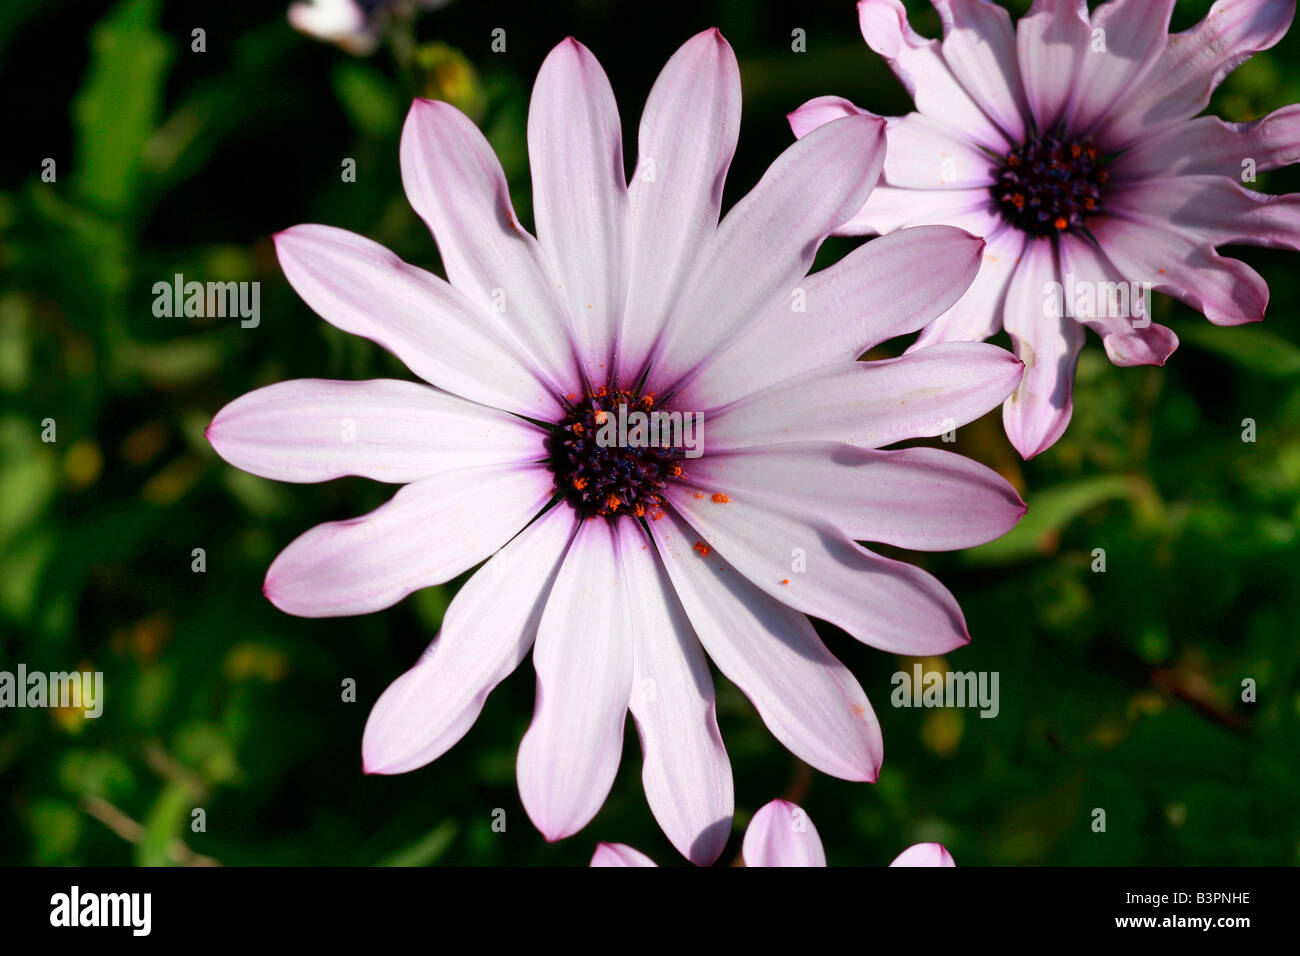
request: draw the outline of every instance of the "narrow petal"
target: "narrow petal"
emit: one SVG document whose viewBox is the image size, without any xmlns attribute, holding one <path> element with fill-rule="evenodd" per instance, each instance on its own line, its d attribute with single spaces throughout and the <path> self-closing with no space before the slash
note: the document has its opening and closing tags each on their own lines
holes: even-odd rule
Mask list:
<svg viewBox="0 0 1300 956">
<path fill-rule="evenodd" d="M 550 842 L 580 831 L 597 814 L 612 785 L 621 756 L 624 721 L 631 693 L 635 653 L 624 577 L 612 528 L 605 520 L 583 522 L 555 581 L 540 622 L 533 658 L 538 677 L 534 718 L 522 741 L 517 758 L 517 777 L 522 802 L 531 820 Z"/>
<path fill-rule="evenodd" d="M 934 0 L 944 27 L 942 55 L 944 61 L 972 98 L 1015 142 L 1025 137 L 1028 109 L 1016 54 L 1016 37 L 1008 10 L 987 0 Z"/>
<path fill-rule="evenodd" d="M 910 27 L 902 0 L 858 0 L 859 26 L 869 47 L 886 60 L 913 98 L 918 111 L 948 127 L 960 131 L 977 142 L 998 152 L 1005 152 L 1008 145 L 1007 136 L 967 92 L 946 63 L 939 42 L 922 37 Z"/>
<path fill-rule="evenodd" d="M 788 147 L 751 191 L 733 207 L 719 227 L 710 256 L 702 261 L 653 355 L 649 390 L 658 393 L 672 386 L 718 348 L 740 337 L 774 299 L 786 296 L 806 274 L 823 239 L 859 211 L 879 176 L 885 153 L 884 121 L 871 117 L 850 117 L 827 125 Z"/>
<path fill-rule="evenodd" d="M 630 708 L 638 729 L 644 755 L 642 782 L 654 817 L 679 851 L 696 865 L 711 865 L 723 851 L 730 831 L 734 804 L 731 768 L 717 724 L 713 682 L 703 650 L 648 537 L 634 524 L 629 531 L 620 529 L 619 542 L 635 647 L 635 666 Z"/>
<path fill-rule="evenodd" d="M 955 867 L 955 862 L 951 855 L 943 845 L 938 843 L 923 843 L 911 846 L 900 854 L 889 866 L 894 867 Z"/>
<path fill-rule="evenodd" d="M 532 357 L 565 394 L 580 388 L 581 381 L 571 320 L 556 277 L 551 272 L 535 239 L 521 226 L 513 208 L 505 176 L 490 144 L 470 119 L 448 103 L 418 98 L 412 105 L 403 128 L 400 151 L 402 177 L 408 200 L 431 230 L 451 284 L 506 325 L 524 353 Z"/>
<path fill-rule="evenodd" d="M 936 551 L 974 547 L 1002 536 L 1016 524 L 1027 508 L 1008 482 L 988 467 L 956 454 L 932 448 L 913 448 L 889 451 L 874 450 L 833 443 L 792 443 L 748 448 L 737 452 L 712 454 L 690 464 L 689 477 L 692 484 L 724 496 L 756 496 L 805 517 L 827 521 L 855 540 L 875 541 L 913 550 Z"/>
<path fill-rule="evenodd" d="M 433 275 L 408 264 L 377 243 L 348 231 L 321 225 L 301 225 L 275 235 L 276 250 L 286 277 L 305 302 L 325 320 L 349 333 L 372 340 L 397 356 L 410 370 L 432 384 L 469 399 L 535 417 L 544 417 L 558 413 L 561 384 L 539 373 L 499 322 L 451 285 Z"/>
<path fill-rule="evenodd" d="M 716 551 L 761 590 L 795 609 L 834 624 L 861 641 L 882 650 L 912 656 L 944 653 L 969 642 L 962 614 L 954 598 L 933 576 L 911 565 L 887 559 L 862 548 L 827 522 L 795 516 L 756 496 L 737 495 L 725 503 L 716 502 L 709 493 L 676 483 L 667 489 L 666 498 L 697 532 L 699 547 L 708 552 Z"/>
<path fill-rule="evenodd" d="M 1205 116 L 1174 124 L 1136 144 L 1116 157 L 1110 167 L 1116 185 L 1162 177 L 1205 174 L 1240 179 L 1252 170 L 1263 171 L 1280 168 L 1300 161 L 1300 104 L 1285 107 L 1261 119 L 1244 123 L 1228 123 L 1215 116 Z"/>
<path fill-rule="evenodd" d="M 745 833 L 742 855 L 746 867 L 825 867 L 826 860 L 821 840 L 811 820 L 803 809 L 788 801 L 774 800 L 763 807 L 754 815 Z"/>
<path fill-rule="evenodd" d="M 640 121 L 637 167 L 629 187 L 631 214 L 628 304 L 619 338 L 618 380 L 631 382 L 643 368 L 655 339 L 683 293 L 691 271 L 708 253 L 718 223 L 725 177 L 736 148 L 741 112 L 740 76 L 735 54 L 717 29 L 698 34 L 681 47 L 666 64 L 651 92 Z"/>
<path fill-rule="evenodd" d="M 1017 24 L 1017 55 L 1028 102 L 1038 130 L 1054 129 L 1060 121 L 1073 92 L 1082 63 L 1090 55 L 1091 29 L 1086 0 L 1034 0 L 1030 10 Z"/>
<path fill-rule="evenodd" d="M 958 341 L 981 341 L 1000 331 L 1007 287 L 1022 257 L 1026 243 L 1026 234 L 1015 228 L 1007 226 L 995 230 L 988 237 L 980 271 L 967 292 L 946 312 L 927 326 L 907 352 L 914 352 L 939 343 Z"/>
<path fill-rule="evenodd" d="M 603 842 L 598 845 L 590 863 L 590 867 L 654 867 L 658 866 L 649 857 L 637 850 L 624 844 L 608 843 Z"/>
<path fill-rule="evenodd" d="M 1072 384 L 1079 353 L 1085 338 L 1083 328 L 1078 322 L 1053 310 L 1050 295 L 1051 284 L 1058 281 L 1057 265 L 1051 241 L 1040 238 L 1030 243 L 1008 289 L 1004 313 L 1004 327 L 1012 338 L 1016 355 L 1025 363 L 1024 375 L 1019 386 L 1004 405 L 1003 420 L 1008 438 L 1025 459 L 1031 458 L 1053 445 L 1067 427 L 1072 413 Z"/>
<path fill-rule="evenodd" d="M 235 467 L 273 480 L 313 483 L 355 474 L 379 481 L 407 483 L 444 471 L 481 465 L 542 460 L 546 455 L 543 430 L 521 419 L 420 384 L 396 380 L 338 381 L 303 379 L 277 383 L 246 394 L 222 408 L 204 433 L 220 456 Z"/>
<path fill-rule="evenodd" d="M 488 557 L 519 531 L 552 497 L 553 477 L 544 465 L 503 464 L 444 472 L 402 487 L 389 502 L 365 516 L 319 525 L 304 533 L 280 553 L 268 571 L 263 590 L 272 603 L 285 612 L 305 617 L 331 617 L 371 613 L 394 604 L 413 591 L 445 582 Z"/>
<path fill-rule="evenodd" d="M 501 549 L 460 589 L 447 608 L 440 633 L 412 668 L 392 683 L 375 703 L 366 725 L 362 745 L 363 764 L 367 773 L 393 774 L 406 772 L 427 764 L 449 750 L 472 727 L 491 691 L 521 663 L 533 643 L 542 613 L 577 524 L 571 508 L 556 507 L 546 513 Z M 507 591 L 511 599 L 501 600 Z"/>
<path fill-rule="evenodd" d="M 668 510 L 661 519 L 650 523 L 651 533 L 680 600 L 704 648 L 718 669 L 747 696 L 772 734 L 797 757 L 824 773 L 846 780 L 875 781 L 884 752 L 879 725 L 864 692 L 851 672 L 828 651 L 806 616 L 763 593 L 716 553 L 704 557 L 693 547 L 699 537 L 681 517 Z"/>
<path fill-rule="evenodd" d="M 1171 35 L 1158 61 L 1100 129 L 1098 135 L 1108 152 L 1120 149 L 1148 136 L 1153 130 L 1197 114 L 1208 104 L 1211 94 L 1224 77 L 1252 55 L 1275 45 L 1288 30 L 1295 13 L 1295 0 L 1216 0 L 1204 20 L 1189 30 Z"/>
<path fill-rule="evenodd" d="M 1165 223 L 1178 231 L 1196 236 L 1214 245 L 1243 244 L 1295 250 L 1300 248 L 1300 194 L 1272 195 L 1249 190 L 1232 180 L 1212 175 L 1181 175 L 1174 177 L 1148 180 L 1130 185 L 1117 185 L 1107 196 L 1108 207 L 1152 222 Z"/>
<path fill-rule="evenodd" d="M 543 63 L 534 86 L 528 118 L 528 140 L 538 240 L 567 301 L 588 379 L 605 384 L 611 367 L 615 331 L 621 323 L 627 290 L 628 203 L 620 120 L 613 92 L 601 66 L 586 47 L 570 37 L 555 48 Z"/>
<path fill-rule="evenodd" d="M 882 342 L 914 332 L 956 303 L 978 274 L 985 243 L 963 230 L 947 226 L 925 226 L 897 231 L 864 244 L 828 268 L 805 278 L 788 298 L 772 303 L 749 332 L 707 365 L 677 393 L 676 405 L 708 413 L 763 388 L 825 366 L 851 361 Z M 788 348 L 790 341 L 799 341 L 801 348 Z"/>
<path fill-rule="evenodd" d="M 1106 217 L 1091 226 L 1093 233 L 1111 261 L 1129 281 L 1150 283 L 1157 290 L 1169 294 L 1202 312 L 1213 324 L 1234 325 L 1263 320 L 1268 302 L 1268 288 L 1263 278 L 1245 263 L 1220 256 L 1209 242 L 1185 234 L 1165 225 L 1128 218 Z"/>
<path fill-rule="evenodd" d="M 1115 109 L 1124 109 L 1128 99 L 1158 59 L 1166 43 L 1170 18 L 1175 0 L 1111 0 L 1094 10 L 1092 18 L 1093 35 L 1105 45 L 1090 45 L 1089 52 L 1081 61 L 1067 121 L 1072 134 L 1079 135 L 1089 132 Z"/>
<path fill-rule="evenodd" d="M 1015 389 L 1022 372 L 1021 363 L 1008 351 L 987 343 L 954 342 L 935 345 L 891 360 L 845 363 L 810 372 L 759 392 L 708 418 L 705 441 L 710 452 L 762 444 L 796 441 L 827 440 L 877 448 L 910 438 L 936 436 L 974 420 L 999 405 Z"/>
<path fill-rule="evenodd" d="M 1102 336 L 1104 346 L 1112 362 L 1119 366 L 1162 365 L 1178 346 L 1178 339 L 1172 330 L 1151 321 L 1148 296 L 1122 276 L 1100 248 L 1087 240 L 1064 234 L 1060 239 L 1059 251 L 1063 302 L 1071 303 L 1070 314 Z"/>
</svg>

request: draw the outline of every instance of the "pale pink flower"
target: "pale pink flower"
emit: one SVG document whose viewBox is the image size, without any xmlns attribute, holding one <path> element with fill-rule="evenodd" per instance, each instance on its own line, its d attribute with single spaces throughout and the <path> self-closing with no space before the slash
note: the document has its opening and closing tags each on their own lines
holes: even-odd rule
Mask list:
<svg viewBox="0 0 1300 956">
<path fill-rule="evenodd" d="M 1152 322 L 1133 294 L 1145 285 L 1185 302 L 1219 326 L 1262 320 L 1268 300 L 1268 286 L 1251 267 L 1215 252 L 1229 242 L 1300 249 L 1300 195 L 1269 196 L 1242 187 L 1243 177 L 1300 160 L 1300 107 L 1290 106 L 1256 122 L 1233 124 L 1199 114 L 1221 80 L 1252 54 L 1275 45 L 1291 24 L 1296 0 L 1218 0 L 1202 22 L 1182 34 L 1167 32 L 1174 0 L 1112 0 L 1089 13 L 1085 0 L 1036 0 L 1015 29 L 1005 8 L 985 0 L 932 0 L 943 21 L 943 40 L 929 40 L 912 31 L 900 0 L 860 0 L 859 23 L 868 45 L 887 60 L 913 97 L 917 112 L 890 119 L 883 183 L 842 232 L 853 235 L 887 233 L 904 226 L 946 222 L 987 238 L 983 270 L 965 297 L 925 329 L 913 348 L 954 341 L 980 341 L 1005 328 L 1027 368 L 1021 384 L 1004 406 L 1005 432 L 1025 458 L 1053 445 L 1070 422 L 1074 371 L 1087 325 L 1100 335 L 1111 362 L 1122 366 L 1164 363 L 1179 343 L 1173 331 Z M 837 96 L 812 100 L 789 116 L 797 136 L 862 109 Z"/>
<path fill-rule="evenodd" d="M 288 9 L 287 17 L 290 25 L 302 33 L 333 44 L 354 55 L 365 56 L 373 53 L 383 39 L 394 14 L 409 15 L 418 7 L 431 10 L 445 5 L 451 0 L 295 0 Z"/>
<path fill-rule="evenodd" d="M 959 298 L 977 271 L 983 242 L 953 227 L 923 227 L 870 243 L 819 274 L 805 275 L 823 238 L 862 206 L 883 165 L 884 122 L 848 117 L 792 145 L 720 223 L 722 183 L 735 147 L 740 117 L 740 77 L 731 47 L 713 30 L 694 37 L 673 56 L 653 88 L 641 120 L 637 171 L 626 182 L 619 117 L 608 81 L 592 53 L 572 39 L 557 46 L 540 69 L 527 122 L 538 239 L 517 221 L 501 167 L 475 124 L 445 102 L 416 101 L 403 129 L 401 165 L 407 196 L 434 233 L 450 282 L 407 264 L 369 239 L 325 225 L 296 226 L 275 237 L 280 263 L 294 289 L 328 322 L 385 346 L 426 382 L 297 380 L 262 388 L 223 408 L 207 431 L 214 448 L 231 464 L 272 479 L 315 482 L 350 474 L 405 485 L 388 504 L 363 517 L 317 526 L 289 545 L 268 569 L 264 592 L 279 609 L 308 618 L 371 613 L 486 562 L 454 597 L 432 646 L 377 702 L 364 732 L 363 761 L 368 773 L 402 773 L 433 761 L 468 731 L 490 691 L 533 650 L 538 703 L 516 767 L 523 806 L 548 840 L 579 831 L 601 807 L 619 766 L 627 710 L 641 732 L 646 798 L 670 839 L 693 861 L 711 862 L 723 848 L 732 817 L 732 772 L 718 731 L 709 659 L 748 696 L 775 736 L 808 764 L 845 780 L 874 781 L 883 754 L 878 723 L 859 684 L 813 632 L 811 614 L 890 654 L 939 655 L 969 641 L 957 601 L 931 574 L 856 545 L 866 539 L 919 550 L 961 549 L 1002 535 L 1025 510 L 1014 490 L 992 470 L 940 449 L 878 450 L 901 439 L 938 435 L 994 409 L 1015 387 L 1023 366 L 1007 351 L 982 343 L 949 343 L 886 362 L 854 361 L 875 343 L 917 330 Z M 592 432 L 621 405 L 704 415 L 704 453 L 599 444 Z"/>
<path fill-rule="evenodd" d="M 742 859 L 746 867 L 823 867 L 827 865 L 823 844 L 811 820 L 803 809 L 789 801 L 778 799 L 768 803 L 755 814 L 745 832 L 742 848 Z M 596 867 L 653 867 L 657 865 L 647 855 L 625 844 L 599 843 L 589 866 Z M 893 867 L 955 867 L 955 861 L 943 845 L 938 843 L 921 843 L 907 848 L 889 865 Z"/>
</svg>

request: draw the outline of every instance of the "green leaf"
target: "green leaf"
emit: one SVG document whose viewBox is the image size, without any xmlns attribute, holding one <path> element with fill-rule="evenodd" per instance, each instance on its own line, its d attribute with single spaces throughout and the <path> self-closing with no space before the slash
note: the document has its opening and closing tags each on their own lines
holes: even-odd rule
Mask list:
<svg viewBox="0 0 1300 956">
<path fill-rule="evenodd" d="M 85 82 L 72 107 L 77 140 L 74 175 L 75 190 L 83 199 L 112 216 L 126 212 L 140 186 L 138 174 L 145 144 L 154 129 L 164 93 L 165 80 L 172 53 L 167 37 L 155 29 L 159 6 L 156 0 L 124 0 L 92 31 L 91 56 Z"/>
<path fill-rule="evenodd" d="M 379 865 L 394 867 L 411 867 L 432 865 L 441 857 L 457 834 L 459 828 L 454 820 L 447 819 L 414 843 L 400 850 L 381 861 Z"/>
<path fill-rule="evenodd" d="M 1243 368 L 1273 377 L 1286 377 L 1300 374 L 1300 348 L 1273 332 L 1258 326 L 1222 327 L 1201 323 L 1178 328 L 1177 332 L 1182 341 L 1194 344 Z"/>
<path fill-rule="evenodd" d="M 402 120 L 400 97 L 387 77 L 368 64 L 352 61 L 338 63 L 331 75 L 331 83 L 342 107 L 360 134 L 370 137 L 382 137 L 396 132 Z"/>
<path fill-rule="evenodd" d="M 965 552 L 965 560 L 976 565 L 998 565 L 1031 558 L 1051 551 L 1060 532 L 1081 514 L 1105 501 L 1136 496 L 1135 484 L 1129 477 L 1112 475 L 1072 483 L 1047 489 L 1029 497 L 1029 510 L 1020 523 L 1002 538 Z"/>
</svg>

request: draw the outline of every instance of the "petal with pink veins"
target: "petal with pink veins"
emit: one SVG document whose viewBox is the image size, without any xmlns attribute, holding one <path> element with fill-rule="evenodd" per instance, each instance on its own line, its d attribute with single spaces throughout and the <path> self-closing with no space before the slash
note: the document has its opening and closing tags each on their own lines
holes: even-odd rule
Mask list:
<svg viewBox="0 0 1300 956">
<path fill-rule="evenodd" d="M 299 225 L 274 236 L 279 262 L 290 284 L 313 310 L 327 321 L 346 332 L 372 340 L 397 356 L 410 370 L 432 384 L 469 399 L 538 418 L 559 413 L 555 395 L 561 386 L 541 372 L 495 318 L 441 278 L 404 262 L 381 245 L 354 233 L 324 225 Z"/>
<path fill-rule="evenodd" d="M 1000 153 L 1008 148 L 1007 136 L 967 92 L 945 61 L 940 42 L 920 36 L 910 27 L 902 0 L 858 0 L 859 27 L 869 47 L 885 59 L 913 98 L 918 111 L 950 128 L 960 131 L 980 144 Z"/>
<path fill-rule="evenodd" d="M 630 223 L 629 308 L 625 310 L 618 345 L 618 376 L 620 382 L 634 381 L 643 368 L 656 337 L 679 301 L 692 269 L 708 255 L 719 219 L 724 180 L 736 148 L 741 112 L 740 74 L 732 48 L 715 28 L 694 36 L 671 57 L 653 86 L 640 121 L 637 166 L 629 185 Z"/>
<path fill-rule="evenodd" d="M 914 332 L 957 302 L 978 274 L 984 248 L 983 240 L 950 226 L 925 226 L 897 231 L 864 244 L 827 269 L 808 276 L 790 296 L 772 303 L 750 330 L 705 367 L 676 394 L 675 405 L 709 413 L 762 388 L 826 366 L 851 361 L 882 342 Z M 792 339 L 802 343 L 798 350 L 787 346 Z"/>
<path fill-rule="evenodd" d="M 832 440 L 876 449 L 909 438 L 937 436 L 979 418 L 997 406 L 1018 386 L 1023 364 L 1009 351 L 987 343 L 956 342 L 934 345 L 892 360 L 844 363 L 813 371 L 757 392 L 707 419 L 704 440 L 709 452 L 792 441 Z"/>
<path fill-rule="evenodd" d="M 391 606 L 415 590 L 445 582 L 487 558 L 518 532 L 551 499 L 554 477 L 544 465 L 501 464 L 443 472 L 402 487 L 390 501 L 365 516 L 318 525 L 297 538 L 282 551 L 268 570 L 263 591 L 276 607 L 302 617 L 332 617 L 369 613 Z"/>
<path fill-rule="evenodd" d="M 764 593 L 716 553 L 701 555 L 695 545 L 700 538 L 680 516 L 667 509 L 661 519 L 648 523 L 659 554 L 701 644 L 720 671 L 747 696 L 770 731 L 793 754 L 820 771 L 845 780 L 875 781 L 883 754 L 879 725 L 863 690 L 852 673 L 829 652 L 805 616 Z"/>
<path fill-rule="evenodd" d="M 1053 129 L 1058 125 L 1070 100 L 1083 62 L 1091 53 L 1092 34 L 1086 0 L 1034 0 L 1028 12 L 1017 24 L 1017 55 L 1030 110 L 1039 130 Z"/>
<path fill-rule="evenodd" d="M 746 830 L 742 850 L 745 867 L 823 867 L 827 865 L 823 845 L 811 820 L 803 809 L 788 801 L 775 800 L 763 806 L 755 815 Z"/>
<path fill-rule="evenodd" d="M 1206 17 L 1192 29 L 1171 35 L 1160 57 L 1139 84 L 1131 89 L 1121 108 L 1114 111 L 1097 132 L 1105 152 L 1118 151 L 1169 124 L 1194 116 L 1208 104 L 1210 97 L 1223 78 L 1251 56 L 1276 44 L 1288 30 L 1295 13 L 1295 0 L 1216 0 Z"/>
<path fill-rule="evenodd" d="M 646 796 L 656 820 L 677 849 L 696 865 L 710 865 L 721 854 L 729 835 L 734 803 L 731 768 L 717 724 L 713 682 L 705 656 L 649 538 L 637 527 L 618 535 L 624 579 L 630 608 L 635 661 L 630 707 L 638 729 L 644 756 L 642 779 Z"/>
<path fill-rule="evenodd" d="M 787 296 L 806 274 L 824 238 L 860 210 L 880 175 L 885 153 L 884 121 L 873 117 L 851 117 L 830 123 L 785 149 L 751 191 L 734 206 L 719 226 L 710 255 L 701 261 L 652 355 L 647 389 L 658 394 L 678 382 L 717 349 L 740 337 L 773 299 Z"/>
<path fill-rule="evenodd" d="M 615 332 L 621 322 L 627 294 L 628 199 L 623 160 L 622 133 L 617 105 L 606 74 L 589 50 L 571 37 L 558 45 L 544 61 L 535 82 L 528 117 L 527 132 L 538 240 L 566 300 L 588 379 L 604 384 L 611 372 Z"/>
<path fill-rule="evenodd" d="M 975 547 L 1004 535 L 1023 515 L 1027 508 L 1011 485 L 992 469 L 957 454 L 927 447 L 884 451 L 833 443 L 791 443 L 754 447 L 707 456 L 690 464 L 689 481 L 716 494 L 756 496 L 807 517 L 827 521 L 854 539 L 881 542 L 911 550 L 938 551 Z"/>
<path fill-rule="evenodd" d="M 432 232 L 450 282 L 505 325 L 526 355 L 533 357 L 563 395 L 579 389 L 581 381 L 574 330 L 557 276 L 552 273 L 536 240 L 519 224 L 500 163 L 483 134 L 468 117 L 446 102 L 418 99 L 412 104 L 403 128 L 400 146 L 401 173 L 408 200 Z"/>
<path fill-rule="evenodd" d="M 1060 282 L 1052 241 L 1037 239 L 1030 242 L 1007 291 L 1003 325 L 1012 338 L 1016 354 L 1024 363 L 1024 377 L 1003 408 L 1004 429 L 1012 444 L 1027 461 L 1053 445 L 1063 433 L 1072 415 L 1072 383 L 1077 360 L 1085 338 L 1084 327 L 1072 318 L 1061 314 L 1051 296 L 1051 284 Z"/>
<path fill-rule="evenodd" d="M 1261 321 L 1267 308 L 1269 293 L 1266 282 L 1256 271 L 1241 261 L 1220 256 L 1209 241 L 1186 234 L 1166 224 L 1116 216 L 1102 218 L 1092 224 L 1091 230 L 1109 259 L 1129 281 L 1148 282 L 1157 290 L 1171 295 L 1201 312 L 1214 324 L 1228 326 Z"/>
<path fill-rule="evenodd" d="M 440 633 L 413 667 L 390 684 L 373 707 L 366 724 L 362 746 L 363 764 L 367 773 L 393 774 L 411 771 L 439 757 L 460 740 L 476 720 L 492 690 L 518 666 L 532 646 L 544 607 L 578 523 L 570 508 L 557 507 L 547 512 L 487 561 L 457 593 L 448 606 Z M 501 600 L 507 590 L 510 600 Z"/>
<path fill-rule="evenodd" d="M 1071 314 L 1102 337 L 1105 350 L 1116 366 L 1162 365 L 1179 345 L 1178 338 L 1172 330 L 1150 321 L 1148 296 L 1122 276 L 1101 250 L 1088 240 L 1067 234 L 1060 237 L 1059 253 L 1063 300 L 1071 294 L 1071 276 L 1074 288 L 1091 290 L 1091 311 L 1079 311 L 1089 305 L 1088 297 L 1076 294 L 1070 308 Z"/>
<path fill-rule="evenodd" d="M 1105 43 L 1090 44 L 1088 53 L 1082 59 L 1074 86 L 1074 94 L 1067 110 L 1067 126 L 1073 136 L 1089 132 L 1115 109 L 1120 109 L 1160 56 L 1168 36 L 1169 23 L 1175 0 L 1110 0 L 1094 10 L 1091 20 L 1093 36 Z"/>
<path fill-rule="evenodd" d="M 1004 7 L 986 0 L 933 0 L 943 23 L 942 59 L 978 105 L 1014 142 L 1023 139 L 1026 133 L 1027 104 L 1016 54 L 1016 36 L 1009 13 Z"/>
<path fill-rule="evenodd" d="M 620 761 L 625 718 L 632 689 L 635 652 L 629 601 L 616 538 L 621 533 L 604 520 L 582 522 L 553 587 L 540 620 L 533 658 L 537 679 L 535 713 L 519 748 L 516 771 L 521 799 L 527 814 L 549 842 L 557 840 L 581 830 L 598 812 L 609 792 Z"/>
<path fill-rule="evenodd" d="M 204 432 L 220 457 L 237 468 L 275 481 L 318 482 L 354 474 L 384 482 L 408 483 L 443 471 L 489 464 L 536 461 L 546 457 L 543 430 L 522 419 L 417 383 L 394 380 L 344 381 L 301 379 L 278 383 L 249 392 L 223 407 Z"/>
<path fill-rule="evenodd" d="M 802 517 L 755 495 L 736 494 L 721 504 L 702 489 L 675 483 L 666 489 L 666 499 L 696 531 L 701 549 L 716 552 L 764 592 L 795 609 L 837 625 L 858 640 L 879 649 L 909 656 L 926 656 L 948 652 L 970 642 L 961 610 L 951 593 L 932 575 L 911 565 L 874 554 L 825 521 Z"/>
<path fill-rule="evenodd" d="M 1174 124 L 1139 142 L 1115 158 L 1110 166 L 1114 185 L 1184 175 L 1213 175 L 1239 179 L 1248 168 L 1247 162 L 1257 171 L 1277 169 L 1300 161 L 1300 103 L 1282 108 L 1264 118 L 1244 123 L 1229 123 L 1215 116 L 1205 116 Z"/>
</svg>

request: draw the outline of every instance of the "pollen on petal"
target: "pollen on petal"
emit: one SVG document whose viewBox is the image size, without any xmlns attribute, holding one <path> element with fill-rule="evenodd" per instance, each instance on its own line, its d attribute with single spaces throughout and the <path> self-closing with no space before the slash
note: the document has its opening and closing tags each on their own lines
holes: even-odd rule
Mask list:
<svg viewBox="0 0 1300 956">
<path fill-rule="evenodd" d="M 726 494 L 720 493 L 713 493 L 711 500 L 715 503 L 729 503 L 730 499 Z"/>
<path fill-rule="evenodd" d="M 701 541 L 697 541 L 693 547 L 696 552 L 702 556 L 706 556 L 711 553 L 711 549 L 708 545 Z"/>
</svg>

